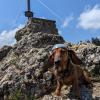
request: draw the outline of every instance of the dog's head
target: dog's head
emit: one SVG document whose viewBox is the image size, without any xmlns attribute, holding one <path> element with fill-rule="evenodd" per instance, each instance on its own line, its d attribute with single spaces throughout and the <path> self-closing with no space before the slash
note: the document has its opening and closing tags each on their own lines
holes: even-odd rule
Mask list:
<svg viewBox="0 0 100 100">
<path fill-rule="evenodd" d="M 73 50 L 69 50 L 63 45 L 58 46 L 60 45 L 55 45 L 57 46 L 53 46 L 55 47 L 53 48 L 49 58 L 49 62 L 53 64 L 55 68 L 55 69 L 62 70 L 63 70 L 67 67 L 66 64 L 68 61 L 69 58 L 74 64 L 78 64 L 78 65 L 82 64 L 82 62 L 77 56 Z"/>
</svg>

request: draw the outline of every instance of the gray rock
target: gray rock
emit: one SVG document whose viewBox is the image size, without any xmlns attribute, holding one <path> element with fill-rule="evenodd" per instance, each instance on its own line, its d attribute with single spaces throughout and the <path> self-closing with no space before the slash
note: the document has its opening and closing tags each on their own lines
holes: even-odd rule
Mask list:
<svg viewBox="0 0 100 100">
<path fill-rule="evenodd" d="M 6 57 L 8 53 L 12 48 L 11 46 L 3 46 L 0 50 L 0 61 L 5 57 Z"/>
<path fill-rule="evenodd" d="M 11 93 L 15 90 L 20 89 L 24 92 L 25 92 L 25 95 L 33 94 L 34 96 L 38 97 L 46 93 L 46 92 L 54 87 L 52 84 L 54 82 L 51 82 L 52 74 L 53 73 L 48 72 L 48 68 L 47 64 L 48 58 L 48 53 L 50 49 L 54 44 L 59 43 L 64 43 L 63 37 L 59 36 L 58 31 L 55 24 L 55 21 L 45 20 L 39 19 L 33 18 L 35 19 L 30 19 L 25 27 L 17 32 L 15 37 L 17 41 L 17 42 L 12 48 L 12 49 L 13 50 L 9 52 L 9 51 L 11 48 L 6 50 L 7 49 L 2 49 L 0 54 L 4 54 L 1 59 L 4 57 L 6 57 L 0 63 L 0 86 L 2 86 L 7 80 L 8 84 L 11 80 L 12 81 L 14 82 L 13 87 L 8 88 L 10 94 Z M 6 51 L 6 54 L 2 53 Z M 7 55 L 8 52 L 10 53 Z M 2 88 L 3 90 L 3 87 Z M 26 91 L 23 91 L 24 90 Z"/>
<path fill-rule="evenodd" d="M 52 34 L 56 34 L 57 36 L 58 32 L 58 31 L 55 24 L 55 21 L 47 20 L 40 19 L 34 18 L 32 19 L 30 19 L 25 27 L 17 32 L 15 36 L 16 40 L 18 41 L 22 39 L 24 37 L 22 36 L 29 35 L 31 32 L 32 34 L 40 32 L 50 34 L 48 33 Z"/>
<path fill-rule="evenodd" d="M 84 45 L 81 49 L 79 49 L 76 51 L 78 56 L 85 64 L 89 71 L 93 70 L 93 67 L 94 69 L 95 71 L 95 68 L 97 68 L 92 66 L 96 66 L 99 65 L 100 67 L 100 51 L 99 53 L 100 46 L 96 46 L 92 44 L 88 43 L 86 45 L 85 43 L 85 47 Z M 82 43 L 80 46 L 83 45 Z"/>
<path fill-rule="evenodd" d="M 39 97 L 46 95 L 46 93 L 51 93 L 54 88 L 55 90 L 55 79 L 53 79 L 53 74 L 49 71 L 48 70 L 49 66 L 50 68 L 53 66 L 48 65 L 48 58 L 49 52 L 53 46 L 53 45 L 58 44 L 64 43 L 66 46 L 67 47 L 71 48 L 74 44 L 69 43 L 64 41 L 64 40 L 58 33 L 58 31 L 55 24 L 55 21 L 40 19 L 32 18 L 34 19 L 30 19 L 25 27 L 17 32 L 15 37 L 17 41 L 17 43 L 12 47 L 6 47 L 2 49 L 0 49 L 0 98 L 1 100 L 1 96 L 15 94 L 20 90 L 23 95 L 23 100 L 27 97 L 32 97 L 30 96 Z M 85 44 L 86 46 L 85 48 L 79 49 L 76 52 L 80 59 L 84 60 L 84 61 L 88 67 L 93 67 L 90 69 L 94 69 L 95 63 L 100 64 L 99 60 L 100 61 L 99 57 L 100 53 L 99 47 L 95 46 L 93 46 L 90 44 Z M 67 97 L 65 97 L 66 99 L 64 100 L 67 100 Z M 5 59 L 2 58 L 6 57 L 5 58 Z"/>
</svg>

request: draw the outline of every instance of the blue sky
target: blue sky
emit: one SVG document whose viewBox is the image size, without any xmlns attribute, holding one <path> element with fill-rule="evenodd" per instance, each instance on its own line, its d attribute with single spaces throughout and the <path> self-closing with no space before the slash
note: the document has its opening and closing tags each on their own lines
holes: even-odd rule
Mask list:
<svg viewBox="0 0 100 100">
<path fill-rule="evenodd" d="M 71 42 L 76 43 L 81 40 L 84 41 L 88 39 L 91 39 L 91 37 L 100 37 L 100 0 L 31 0 L 31 8 L 34 13 L 35 18 L 36 17 L 40 17 L 49 19 L 57 21 L 56 22 L 56 24 L 60 34 L 64 37 L 65 40 Z M 24 17 L 24 12 L 26 9 L 26 0 L 1 0 L 0 3 L 0 47 L 6 44 L 9 45 L 11 45 L 15 43 L 16 42 L 14 38 L 15 34 L 16 31 L 21 28 L 26 24 L 27 18 Z"/>
</svg>

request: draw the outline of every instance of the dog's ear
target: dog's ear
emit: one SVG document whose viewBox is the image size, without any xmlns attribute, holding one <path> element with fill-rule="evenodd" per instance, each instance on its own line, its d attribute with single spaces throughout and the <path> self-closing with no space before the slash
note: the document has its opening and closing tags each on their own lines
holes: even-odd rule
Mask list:
<svg viewBox="0 0 100 100">
<path fill-rule="evenodd" d="M 51 66 L 52 65 L 54 64 L 54 56 L 53 52 L 51 52 L 49 53 L 48 62 Z"/>
<path fill-rule="evenodd" d="M 72 50 L 68 50 L 68 52 L 69 56 L 73 63 L 79 65 L 83 64 L 83 62 L 77 57 L 76 53 Z"/>
</svg>

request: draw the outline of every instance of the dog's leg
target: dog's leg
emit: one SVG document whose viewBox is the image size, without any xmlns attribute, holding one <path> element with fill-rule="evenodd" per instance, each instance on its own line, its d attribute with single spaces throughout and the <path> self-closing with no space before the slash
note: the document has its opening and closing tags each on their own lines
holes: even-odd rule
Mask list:
<svg viewBox="0 0 100 100">
<path fill-rule="evenodd" d="M 88 76 L 90 75 L 87 74 L 91 74 L 89 72 L 85 71 L 83 71 L 83 75 L 84 79 L 88 84 L 88 85 L 91 89 L 93 87 L 92 78 Z"/>
<path fill-rule="evenodd" d="M 75 81 L 72 86 L 73 88 L 73 92 L 74 92 L 77 99 L 80 100 L 80 90 L 77 82 Z"/>
<path fill-rule="evenodd" d="M 60 96 L 61 95 L 61 91 L 62 83 L 61 81 L 57 80 L 57 89 L 56 87 L 55 95 Z"/>
<path fill-rule="evenodd" d="M 76 67 L 75 69 L 76 65 L 74 68 L 74 72 L 75 78 L 73 85 L 74 91 L 76 94 L 77 99 L 81 100 L 80 99 L 80 90 L 79 86 L 78 73 Z"/>
</svg>

